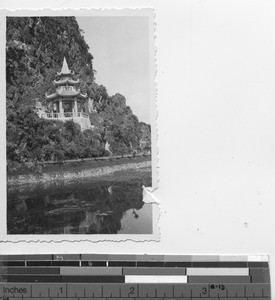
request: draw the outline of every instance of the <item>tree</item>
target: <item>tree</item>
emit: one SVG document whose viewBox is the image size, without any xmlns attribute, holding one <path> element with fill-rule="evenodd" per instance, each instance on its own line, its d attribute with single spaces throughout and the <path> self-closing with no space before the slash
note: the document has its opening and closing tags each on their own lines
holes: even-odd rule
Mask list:
<svg viewBox="0 0 275 300">
<path fill-rule="evenodd" d="M 7 17 L 6 44 L 6 79 L 7 137 L 7 154 L 8 170 L 13 171 L 19 168 L 21 164 L 26 164 L 30 167 L 36 167 L 39 163 L 47 161 L 61 161 L 67 159 L 111 155 L 105 151 L 106 145 L 110 145 L 111 151 L 114 155 L 118 154 L 133 153 L 138 150 L 149 150 L 151 146 L 150 131 L 150 126 L 139 121 L 127 104 L 125 97 L 118 93 L 110 97 L 105 86 L 95 83 L 93 64 L 93 57 L 78 25 L 75 17 Z M 65 55 L 71 69 L 80 80 L 81 84 L 80 88 L 94 101 L 94 111 L 90 113 L 91 123 L 95 126 L 93 130 L 81 132 L 80 126 L 72 121 L 64 123 L 45 120 L 38 117 L 35 107 L 37 101 L 46 107 L 45 92 L 55 92 L 53 80 L 56 73 L 60 70 Z"/>
</svg>

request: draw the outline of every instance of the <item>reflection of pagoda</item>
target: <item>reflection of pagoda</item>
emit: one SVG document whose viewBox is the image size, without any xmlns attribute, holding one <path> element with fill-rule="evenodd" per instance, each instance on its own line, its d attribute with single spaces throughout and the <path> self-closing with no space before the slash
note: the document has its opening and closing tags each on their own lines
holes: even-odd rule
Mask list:
<svg viewBox="0 0 275 300">
<path fill-rule="evenodd" d="M 88 111 L 88 100 L 86 94 L 81 94 L 80 90 L 75 87 L 79 84 L 79 80 L 73 80 L 73 73 L 69 68 L 65 57 L 64 56 L 63 64 L 61 72 L 57 73 L 58 79 L 53 81 L 56 87 L 56 91 L 52 94 L 48 95 L 46 94 L 47 105 L 48 109 L 47 112 L 42 115 L 43 118 L 63 121 L 72 120 L 77 123 L 81 125 L 81 129 L 83 130 L 91 128 Z"/>
</svg>

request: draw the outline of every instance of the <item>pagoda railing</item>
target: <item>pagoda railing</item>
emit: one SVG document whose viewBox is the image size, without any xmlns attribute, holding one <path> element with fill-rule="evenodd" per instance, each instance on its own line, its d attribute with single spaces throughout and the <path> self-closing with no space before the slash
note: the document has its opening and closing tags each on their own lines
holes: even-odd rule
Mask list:
<svg viewBox="0 0 275 300">
<path fill-rule="evenodd" d="M 64 119 L 81 118 L 89 118 L 89 114 L 88 113 L 80 112 L 64 112 L 63 114 L 61 113 L 46 113 L 46 119 Z"/>
<path fill-rule="evenodd" d="M 84 112 L 79 113 L 80 115 L 80 117 L 89 118 L 89 114 Z"/>
<path fill-rule="evenodd" d="M 74 114 L 73 112 L 64 112 L 64 118 L 73 118 Z"/>
<path fill-rule="evenodd" d="M 46 117 L 49 119 L 58 119 L 59 115 L 58 117 L 59 113 L 46 113 Z"/>
</svg>

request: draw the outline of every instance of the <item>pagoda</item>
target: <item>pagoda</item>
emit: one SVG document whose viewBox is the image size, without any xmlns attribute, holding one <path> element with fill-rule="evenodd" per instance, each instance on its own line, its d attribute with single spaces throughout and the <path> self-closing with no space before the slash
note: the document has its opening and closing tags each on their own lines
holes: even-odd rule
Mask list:
<svg viewBox="0 0 275 300">
<path fill-rule="evenodd" d="M 55 92 L 50 95 L 46 94 L 47 108 L 47 112 L 44 113 L 42 117 L 48 119 L 59 120 L 64 122 L 68 120 L 72 120 L 80 125 L 82 130 L 84 130 L 92 127 L 89 118 L 88 109 L 89 111 L 87 94 L 82 94 L 77 87 L 79 80 L 74 80 L 73 77 L 74 73 L 69 69 L 65 56 L 63 62 L 61 71 L 57 75 L 57 80 L 54 80 L 54 84 L 56 88 Z"/>
</svg>

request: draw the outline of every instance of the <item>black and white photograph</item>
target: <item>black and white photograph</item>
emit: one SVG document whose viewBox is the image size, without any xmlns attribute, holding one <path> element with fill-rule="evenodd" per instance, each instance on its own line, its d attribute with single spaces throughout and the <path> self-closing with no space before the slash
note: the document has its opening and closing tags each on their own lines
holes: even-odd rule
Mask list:
<svg viewBox="0 0 275 300">
<path fill-rule="evenodd" d="M 275 288 L 270 292 L 270 283 L 275 285 L 275 217 L 275 0 L 58 0 L 38 1 L 1 0 L 0 5 L 0 103 L 0 178 L 0 255 L 2 259 L 2 280 L 0 288 L 4 298 L 29 299 L 36 297 L 100 297 L 104 300 L 109 299 L 147 298 L 164 299 L 205 297 L 211 299 L 234 297 L 245 299 L 275 299 Z M 49 267 L 53 269 L 52 282 L 48 282 Z M 67 285 L 72 293 L 64 294 L 61 288 Z M 90 293 L 95 278 L 95 293 Z M 83 286 L 87 280 L 87 295 Z"/>
<path fill-rule="evenodd" d="M 154 95 L 154 80 L 152 64 L 154 60 L 152 22 L 145 8 L 145 14 L 132 12 L 128 15 L 62 16 L 6 16 L 6 149 L 7 171 L 7 235 L 142 235 L 153 234 L 154 223 L 153 204 L 143 201 L 144 189 L 153 187 L 152 154 L 153 140 L 152 136 Z"/>
</svg>

